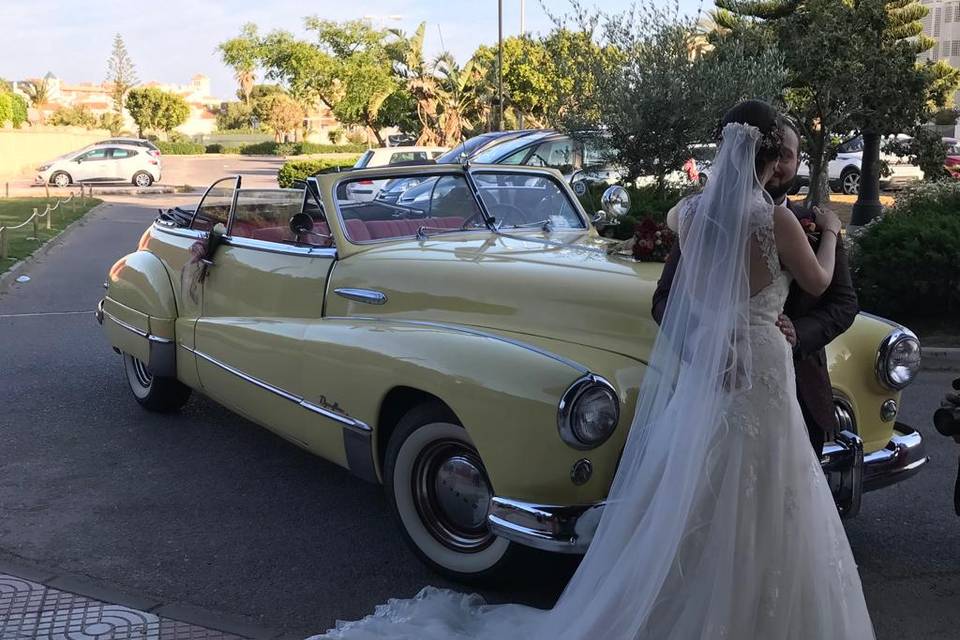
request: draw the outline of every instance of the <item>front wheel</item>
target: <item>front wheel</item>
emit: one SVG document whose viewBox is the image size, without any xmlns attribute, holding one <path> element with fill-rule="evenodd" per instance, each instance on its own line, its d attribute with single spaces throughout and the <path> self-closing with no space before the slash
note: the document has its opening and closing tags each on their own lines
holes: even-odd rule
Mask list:
<svg viewBox="0 0 960 640">
<path fill-rule="evenodd" d="M 145 408 L 151 411 L 164 413 L 174 411 L 182 407 L 190 397 L 191 389 L 174 378 L 163 377 L 152 374 L 146 364 L 132 355 L 123 353 L 124 368 L 129 386 L 136 400 Z"/>
<path fill-rule="evenodd" d="M 516 544 L 496 536 L 490 531 L 486 517 L 493 492 L 483 464 L 467 433 L 450 410 L 440 403 L 430 403 L 414 408 L 403 417 L 391 437 L 387 449 L 384 471 L 387 496 L 407 542 L 419 558 L 438 573 L 460 582 L 491 583 L 508 574 L 508 568 L 521 551 Z"/>
<path fill-rule="evenodd" d="M 72 182 L 71 176 L 65 172 L 60 171 L 54 174 L 51 179 L 51 183 L 56 186 L 60 188 L 64 188 L 70 185 Z"/>
<path fill-rule="evenodd" d="M 136 173 L 133 177 L 132 181 L 135 186 L 140 187 L 148 187 L 152 185 L 153 181 L 153 177 L 149 173 L 142 171 Z"/>
</svg>

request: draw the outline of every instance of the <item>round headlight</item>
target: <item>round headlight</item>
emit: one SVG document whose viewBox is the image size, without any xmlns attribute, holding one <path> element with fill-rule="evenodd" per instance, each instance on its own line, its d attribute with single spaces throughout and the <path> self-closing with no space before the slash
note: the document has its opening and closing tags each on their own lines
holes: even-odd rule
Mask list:
<svg viewBox="0 0 960 640">
<path fill-rule="evenodd" d="M 599 376 L 587 375 L 576 382 L 568 389 L 561 400 L 558 411 L 558 425 L 561 438 L 569 445 L 578 449 L 594 448 L 611 436 L 619 420 L 620 403 L 616 392 L 611 384 Z"/>
<path fill-rule="evenodd" d="M 921 358 L 921 348 L 917 337 L 905 329 L 898 329 L 887 336 L 880 346 L 878 354 L 877 371 L 879 381 L 885 386 L 894 390 L 901 390 L 912 382 L 920 368 Z"/>
</svg>

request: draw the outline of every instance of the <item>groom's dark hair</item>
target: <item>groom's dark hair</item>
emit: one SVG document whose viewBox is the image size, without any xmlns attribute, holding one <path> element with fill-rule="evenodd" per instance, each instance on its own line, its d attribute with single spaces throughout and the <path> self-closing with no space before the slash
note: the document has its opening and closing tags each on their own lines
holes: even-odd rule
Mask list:
<svg viewBox="0 0 960 640">
<path fill-rule="evenodd" d="M 740 123 L 756 127 L 762 135 L 761 141 L 757 147 L 756 168 L 758 175 L 766 164 L 779 158 L 782 141 L 782 128 L 784 124 L 784 120 L 773 106 L 765 101 L 751 99 L 742 101 L 726 112 L 720 123 L 719 132 L 728 124 L 735 123 Z"/>
</svg>

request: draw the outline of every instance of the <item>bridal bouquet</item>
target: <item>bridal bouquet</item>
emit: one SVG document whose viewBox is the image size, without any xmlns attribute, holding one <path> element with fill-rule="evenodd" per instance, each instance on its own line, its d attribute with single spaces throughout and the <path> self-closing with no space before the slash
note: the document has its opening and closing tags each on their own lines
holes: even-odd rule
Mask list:
<svg viewBox="0 0 960 640">
<path fill-rule="evenodd" d="M 674 232 L 665 224 L 656 222 L 650 218 L 644 218 L 635 227 L 632 248 L 632 254 L 635 260 L 650 262 L 665 262 L 670 253 L 676 238 Z"/>
</svg>

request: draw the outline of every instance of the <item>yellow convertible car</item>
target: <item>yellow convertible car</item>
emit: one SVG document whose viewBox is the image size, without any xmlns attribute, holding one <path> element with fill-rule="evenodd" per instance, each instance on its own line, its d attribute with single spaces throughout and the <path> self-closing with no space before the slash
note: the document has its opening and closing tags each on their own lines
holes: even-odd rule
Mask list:
<svg viewBox="0 0 960 640">
<path fill-rule="evenodd" d="M 618 258 L 595 229 L 604 214 L 588 216 L 561 175 L 550 169 L 480 165 L 427 165 L 351 171 L 310 178 L 302 189 L 245 190 L 236 176 L 212 184 L 195 208 L 164 211 L 143 235 L 136 250 L 114 264 L 97 316 L 122 362 L 133 396 L 150 411 L 175 411 L 195 390 L 368 481 L 383 484 L 403 533 L 418 556 L 436 570 L 463 581 L 501 575 L 524 547 L 580 554 L 588 547 L 621 453 L 657 328 L 650 315 L 651 297 L 663 265 Z M 842 435 L 827 445 L 822 462 L 843 513 L 854 515 L 862 493 L 904 479 L 926 462 L 920 433 L 896 421 L 901 389 L 911 382 L 919 365 L 919 343 L 909 330 L 861 313 L 852 328 L 831 344 L 828 353 Z M 354 181 L 384 185 L 372 200 L 349 198 Z M 614 191 L 606 201 L 613 215 L 625 195 Z"/>
</svg>

